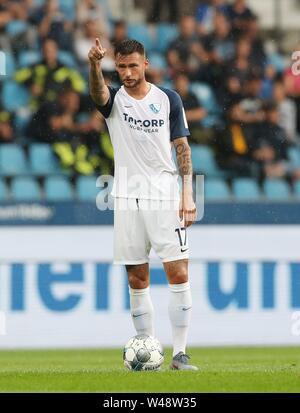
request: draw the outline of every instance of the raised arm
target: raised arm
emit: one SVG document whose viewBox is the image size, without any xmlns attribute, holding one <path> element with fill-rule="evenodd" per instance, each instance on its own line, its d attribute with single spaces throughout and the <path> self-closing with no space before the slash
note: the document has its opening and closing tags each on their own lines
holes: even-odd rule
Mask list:
<svg viewBox="0 0 300 413">
<path fill-rule="evenodd" d="M 100 41 L 97 37 L 95 41 L 95 45 L 89 50 L 88 57 L 90 62 L 90 66 L 89 83 L 90 94 L 93 100 L 97 105 L 101 106 L 105 106 L 109 99 L 109 92 L 108 88 L 105 83 L 101 68 L 101 61 L 105 55 L 106 49 L 102 48 Z"/>
<path fill-rule="evenodd" d="M 191 150 L 186 137 L 181 137 L 183 138 L 178 138 L 173 141 L 175 147 L 178 166 L 180 175 L 182 179 L 182 195 L 180 209 L 180 216 L 181 220 L 184 217 L 185 226 L 190 226 L 196 219 L 196 215 L 197 213 L 195 204 L 193 198 L 193 190 L 192 183 L 193 173 L 191 157 Z"/>
</svg>

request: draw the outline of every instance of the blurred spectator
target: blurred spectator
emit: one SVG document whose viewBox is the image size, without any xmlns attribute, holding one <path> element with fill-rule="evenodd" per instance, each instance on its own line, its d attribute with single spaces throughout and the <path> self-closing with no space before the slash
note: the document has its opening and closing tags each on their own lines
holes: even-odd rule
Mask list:
<svg viewBox="0 0 300 413">
<path fill-rule="evenodd" d="M 9 0 L 11 1 L 0 0 L 0 47 L 6 49 L 11 49 L 14 53 L 18 54 L 21 49 L 28 46 L 29 42 L 29 32 L 27 24 L 29 6 L 28 1 L 24 0 Z M 6 29 L 8 24 L 13 22 L 17 22 L 21 24 L 17 26 L 18 30 L 11 32 L 9 37 L 5 35 Z"/>
<path fill-rule="evenodd" d="M 217 89 L 219 88 L 224 79 L 224 71 L 226 62 L 232 60 L 235 54 L 235 47 L 231 33 L 231 27 L 229 22 L 225 15 L 221 13 L 216 13 L 214 17 L 214 31 L 210 34 L 203 38 L 203 43 L 208 59 L 208 65 L 205 72 L 205 76 L 203 79 L 213 87 Z"/>
<path fill-rule="evenodd" d="M 85 84 L 84 80 L 78 71 L 75 69 L 67 67 L 60 63 L 58 59 L 58 52 L 57 45 L 54 41 L 49 39 L 44 42 L 42 51 L 43 53 L 43 58 L 41 62 L 28 67 L 20 68 L 14 75 L 16 82 L 26 85 L 30 89 L 32 96 L 31 108 L 34 112 L 43 101 L 55 101 L 58 92 L 64 82 L 69 81 L 72 88 L 76 91 L 82 93 L 85 89 Z"/>
<path fill-rule="evenodd" d="M 60 49 L 71 51 L 73 50 L 73 24 L 69 21 L 65 20 L 64 16 L 59 7 L 58 0 L 46 0 L 45 5 L 37 11 L 34 18 L 39 27 L 38 27 L 40 38 L 42 42 L 46 39 L 50 39 L 54 40 Z"/>
<path fill-rule="evenodd" d="M 7 144 L 8 143 L 13 143 L 15 140 L 15 135 L 13 123 L 13 114 L 7 111 L 2 108 L 0 108 L 0 144 L 3 143 Z"/>
<path fill-rule="evenodd" d="M 251 45 L 251 62 L 255 67 L 259 68 L 262 73 L 266 64 L 267 60 L 264 44 L 260 34 L 260 30 L 257 16 L 253 15 L 247 20 L 247 25 L 245 30 L 243 36 Z"/>
<path fill-rule="evenodd" d="M 192 78 L 196 76 L 200 77 L 199 73 L 207 61 L 207 56 L 196 32 L 196 22 L 194 16 L 183 16 L 180 20 L 180 26 L 179 24 L 180 33 L 178 38 L 170 43 L 167 53 L 167 58 L 170 68 L 170 72 L 171 78 L 181 72 L 185 72 L 188 76 Z"/>
<path fill-rule="evenodd" d="M 246 38 L 242 37 L 236 43 L 236 49 L 234 58 L 226 65 L 227 69 L 226 71 L 228 75 L 237 77 L 240 81 L 243 86 L 248 77 L 252 74 L 259 74 L 260 71 L 251 60 L 252 48 L 251 44 L 249 42 Z"/>
<path fill-rule="evenodd" d="M 85 22 L 83 26 L 83 30 L 78 30 L 76 34 L 75 50 L 79 61 L 85 64 L 85 67 L 88 71 L 88 53 L 91 47 L 95 44 L 95 40 L 97 37 L 100 38 L 101 44 L 107 51 L 106 55 L 102 61 L 101 65 L 103 72 L 114 73 L 115 69 L 115 63 L 114 59 L 113 50 L 109 40 L 104 32 L 101 32 L 101 28 L 97 20 L 93 19 Z"/>
<path fill-rule="evenodd" d="M 263 177 L 274 178 L 279 178 L 286 177 L 289 170 L 287 150 L 288 148 L 288 138 L 283 128 L 279 125 L 280 119 L 280 113 L 277 104 L 273 102 L 269 102 L 264 105 L 265 120 L 264 120 L 258 129 L 258 134 L 254 141 L 253 152 L 253 157 L 260 166 Z"/>
<path fill-rule="evenodd" d="M 104 152 L 100 138 L 100 133 L 105 133 L 105 128 L 103 120 L 95 109 L 89 113 L 90 107 L 86 102 L 81 101 L 79 94 L 72 90 L 63 88 L 60 92 L 56 103 L 45 103 L 33 117 L 27 128 L 27 135 L 35 139 L 40 142 L 45 142 L 53 145 L 53 149 L 60 161 L 62 167 L 80 174 L 89 175 L 93 174 L 97 172 L 108 173 L 112 172 L 112 159 L 108 159 L 107 154 L 111 148 L 105 148 L 107 153 Z M 80 119 L 85 113 L 84 120 Z M 106 140 L 106 146 L 110 142 Z"/>
<path fill-rule="evenodd" d="M 114 48 L 116 48 L 117 45 L 128 38 L 128 33 L 127 35 L 128 29 L 126 22 L 123 20 L 119 20 L 114 23 L 114 27 L 112 35 L 110 41 Z"/>
<path fill-rule="evenodd" d="M 229 76 L 225 78 L 223 85 L 222 85 L 218 94 L 218 99 L 222 112 L 224 122 L 228 112 L 233 105 L 241 101 L 243 96 L 242 93 L 242 87 L 239 78 L 233 75 Z"/>
<path fill-rule="evenodd" d="M 149 22 L 156 23 L 158 23 L 164 21 L 168 21 L 172 23 L 176 23 L 178 20 L 179 13 L 179 9 L 178 0 L 155 0 L 151 3 L 153 3 L 152 10 L 151 8 L 149 19 L 148 17 Z M 168 14 L 167 15 L 167 19 L 164 18 L 164 13 Z"/>
<path fill-rule="evenodd" d="M 198 33 L 202 35 L 206 35 L 212 32 L 216 29 L 215 20 L 215 15 L 218 13 L 222 13 L 226 16 L 228 6 L 226 0 L 208 0 L 203 3 L 198 5 L 196 11 L 196 18 L 198 25 Z"/>
<path fill-rule="evenodd" d="M 254 16 L 254 14 L 251 10 L 247 5 L 247 1 L 245 0 L 234 0 L 233 4 L 229 5 L 227 11 L 228 16 L 232 23 L 233 27 L 233 31 L 234 35 L 238 35 L 245 31 L 249 26 L 249 22 Z"/>
<path fill-rule="evenodd" d="M 244 124 L 234 120 L 234 113 L 236 105 L 232 105 L 228 112 L 227 121 L 223 128 L 218 128 L 216 132 L 217 134 L 215 148 L 216 146 L 216 156 L 219 166 L 226 171 L 233 177 L 248 176 L 259 177 L 259 171 L 255 162 L 252 158 L 253 139 L 255 135 L 256 125 L 250 124 Z"/>
<path fill-rule="evenodd" d="M 212 132 L 208 129 L 204 129 L 201 125 L 201 121 L 207 116 L 207 111 L 202 107 L 197 98 L 190 90 L 190 84 L 189 80 L 187 76 L 183 74 L 180 74 L 176 76 L 174 83 L 175 88 L 181 97 L 185 111 L 186 117 L 188 122 L 191 135 L 189 139 L 191 143 L 199 143 L 206 144 L 210 142 L 212 136 Z"/>
<path fill-rule="evenodd" d="M 247 124 L 253 124 L 258 123 L 264 120 L 263 102 L 260 97 L 260 93 L 262 85 L 262 80 L 259 76 L 251 75 L 247 80 L 242 91 L 243 91 L 243 95 L 242 99 L 231 108 L 230 115 L 231 119 L 237 122 Z"/>
<path fill-rule="evenodd" d="M 226 17 L 220 13 L 216 13 L 214 19 L 214 31 L 209 35 L 205 37 L 204 42 L 204 47 L 208 54 L 209 61 L 216 64 L 223 64 L 224 62 L 233 58 L 235 53 L 235 47 L 233 39 L 231 33 L 231 28 L 230 23 Z"/>
<path fill-rule="evenodd" d="M 297 131 L 296 132 L 297 124 L 297 108 L 295 102 L 291 99 L 287 97 L 286 89 L 283 80 L 277 80 L 274 85 L 273 92 L 273 97 L 278 106 L 279 112 L 279 124 L 284 130 L 287 135 L 288 141 L 291 143 L 297 143 L 297 137 L 296 139 Z"/>
<path fill-rule="evenodd" d="M 108 36 L 110 31 L 109 22 L 109 12 L 106 7 L 105 8 L 102 2 L 101 6 L 97 0 L 77 0 L 76 20 L 79 25 L 84 25 L 88 21 L 92 20 L 96 20 L 104 33 Z"/>
</svg>

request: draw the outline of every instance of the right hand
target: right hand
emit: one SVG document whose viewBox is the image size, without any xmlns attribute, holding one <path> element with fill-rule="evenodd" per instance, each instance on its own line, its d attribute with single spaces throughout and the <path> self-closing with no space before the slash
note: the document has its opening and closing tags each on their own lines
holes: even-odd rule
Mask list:
<svg viewBox="0 0 300 413">
<path fill-rule="evenodd" d="M 90 61 L 90 63 L 94 64 L 98 63 L 102 60 L 106 53 L 106 49 L 102 47 L 100 42 L 99 38 L 96 38 L 95 41 L 95 46 L 93 46 L 90 50 L 88 54 L 88 57 Z"/>
</svg>

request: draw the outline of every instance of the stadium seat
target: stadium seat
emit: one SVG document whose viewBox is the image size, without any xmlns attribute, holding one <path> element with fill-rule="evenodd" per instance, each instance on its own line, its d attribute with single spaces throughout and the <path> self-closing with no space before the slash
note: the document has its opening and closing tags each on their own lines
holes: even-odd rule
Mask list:
<svg viewBox="0 0 300 413">
<path fill-rule="evenodd" d="M 219 179 L 206 179 L 204 183 L 204 188 L 205 200 L 212 201 L 226 201 L 230 200 L 231 196 L 229 188 L 225 180 Z"/>
<path fill-rule="evenodd" d="M 76 184 L 77 198 L 82 201 L 95 201 L 96 197 L 99 193 L 101 189 L 100 188 L 96 186 L 97 178 L 96 176 L 90 176 L 88 177 L 84 176 L 80 176 L 78 179 Z"/>
<path fill-rule="evenodd" d="M 70 182 L 68 178 L 62 176 L 58 176 L 56 177 L 50 177 L 46 178 L 44 186 L 45 196 L 46 200 L 51 201 L 68 201 L 73 200 L 73 190 Z"/>
<path fill-rule="evenodd" d="M 29 26 L 27 22 L 22 20 L 12 20 L 5 26 L 6 34 L 12 37 L 21 35 L 27 31 Z"/>
<path fill-rule="evenodd" d="M 12 176 L 24 174 L 28 174 L 28 170 L 29 170 L 27 161 L 22 147 L 16 144 L 4 144 L 0 146 L 0 161 L 1 169 L 0 174 L 6 176 Z"/>
<path fill-rule="evenodd" d="M 160 23 L 157 25 L 156 34 L 156 39 L 155 50 L 161 53 L 164 53 L 167 49 L 170 43 L 179 35 L 177 26 L 175 25 L 170 24 L 166 23 Z"/>
<path fill-rule="evenodd" d="M 161 54 L 154 52 L 152 52 L 148 54 L 149 61 L 150 63 L 150 67 L 159 70 L 166 70 L 167 68 L 167 64 L 165 58 Z"/>
<path fill-rule="evenodd" d="M 20 52 L 18 63 L 19 67 L 25 67 L 30 66 L 37 63 L 41 61 L 42 57 L 40 52 L 33 50 L 25 50 Z"/>
<path fill-rule="evenodd" d="M 202 145 L 191 145 L 192 160 L 194 173 L 199 174 L 204 174 L 210 177 L 220 177 L 222 174 L 216 163 L 213 151 L 210 147 Z"/>
<path fill-rule="evenodd" d="M 59 7 L 62 12 L 63 13 L 66 20 L 74 20 L 76 15 L 76 5 L 74 4 L 74 0 L 59 0 Z"/>
<path fill-rule="evenodd" d="M 59 171 L 59 166 L 55 157 L 52 150 L 51 146 L 46 144 L 32 144 L 29 149 L 29 159 L 31 168 L 31 172 L 36 175 L 42 175 L 40 176 L 57 174 Z"/>
<path fill-rule="evenodd" d="M 296 147 L 290 147 L 288 151 L 288 157 L 293 167 L 300 167 L 300 149 Z"/>
<path fill-rule="evenodd" d="M 134 39 L 140 41 L 144 46 L 147 52 L 154 49 L 153 48 L 153 43 L 154 43 L 151 35 L 147 26 L 142 24 L 132 24 L 128 26 L 128 38 Z"/>
<path fill-rule="evenodd" d="M 68 67 L 76 68 L 77 64 L 73 54 L 69 52 L 61 50 L 58 53 L 58 59 L 60 63 Z"/>
<path fill-rule="evenodd" d="M 202 107 L 205 108 L 208 114 L 201 122 L 204 127 L 210 127 L 214 125 L 218 122 L 220 113 L 220 109 L 218 104 L 214 93 L 212 88 L 208 84 L 204 83 L 196 82 L 192 82 L 190 88 L 192 93 L 194 93 Z"/>
<path fill-rule="evenodd" d="M 291 195 L 289 185 L 284 180 L 276 179 L 266 179 L 263 185 L 265 195 L 268 200 L 277 201 L 287 201 L 289 200 Z"/>
<path fill-rule="evenodd" d="M 239 200 L 244 201 L 242 200 L 251 201 L 256 201 L 260 199 L 261 195 L 259 187 L 257 183 L 254 179 L 248 178 L 238 178 L 240 179 L 235 179 L 233 183 L 233 194 L 236 199 Z"/>
<path fill-rule="evenodd" d="M 2 98 L 2 102 L 5 109 L 9 111 L 17 111 L 21 107 L 27 105 L 29 101 L 29 94 L 25 87 L 19 85 L 13 81 L 7 81 L 3 83 Z"/>
<path fill-rule="evenodd" d="M 17 177 L 12 180 L 11 187 L 11 192 L 13 200 L 18 201 L 40 201 L 41 197 L 39 185 L 37 181 L 33 178 L 29 177 Z"/>
<path fill-rule="evenodd" d="M 4 180 L 0 178 L 0 202 L 3 201 L 7 200 L 8 194 L 7 188 L 6 184 Z"/>
</svg>

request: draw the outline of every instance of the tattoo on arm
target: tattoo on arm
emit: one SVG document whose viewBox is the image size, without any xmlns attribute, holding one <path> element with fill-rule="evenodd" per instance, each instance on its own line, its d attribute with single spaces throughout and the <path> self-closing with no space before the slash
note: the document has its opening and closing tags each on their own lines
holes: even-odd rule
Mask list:
<svg viewBox="0 0 300 413">
<path fill-rule="evenodd" d="M 90 70 L 89 82 L 90 94 L 95 103 L 101 106 L 105 105 L 107 102 L 109 98 L 109 94 L 101 69 L 95 65 L 91 65 Z"/>
<path fill-rule="evenodd" d="M 186 175 L 192 176 L 193 172 L 192 166 L 191 155 L 191 151 L 189 146 L 185 139 L 179 139 L 177 140 L 181 142 L 175 143 L 177 162 L 178 162 L 179 172 L 180 176 L 183 177 Z"/>
</svg>

